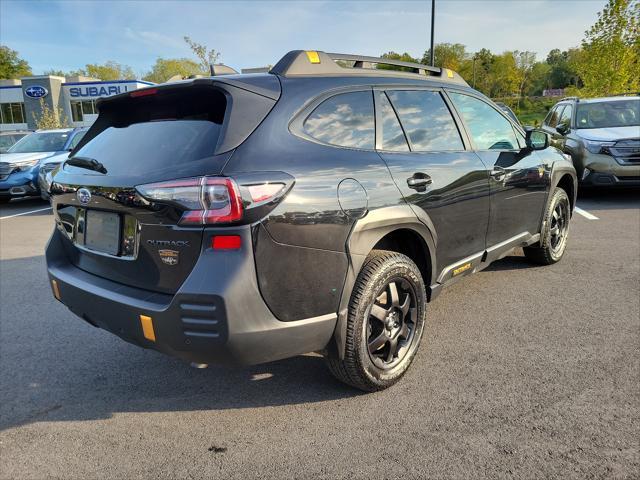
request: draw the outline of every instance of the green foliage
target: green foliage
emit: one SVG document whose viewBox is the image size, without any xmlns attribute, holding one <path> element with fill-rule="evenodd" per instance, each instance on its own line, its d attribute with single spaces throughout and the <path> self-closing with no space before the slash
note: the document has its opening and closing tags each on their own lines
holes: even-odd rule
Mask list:
<svg viewBox="0 0 640 480">
<path fill-rule="evenodd" d="M 458 71 L 463 63 L 467 58 L 466 46 L 462 44 L 441 43 L 434 46 L 435 53 L 434 58 L 435 66 L 454 70 Z M 423 54 L 422 63 L 429 65 L 430 60 L 430 48 Z"/>
<path fill-rule="evenodd" d="M 209 74 L 208 70 L 204 72 L 202 70 L 202 66 L 196 62 L 192 60 L 184 58 L 172 59 L 168 59 L 158 58 L 152 68 L 143 78 L 144 80 L 156 83 L 163 83 L 175 76 L 186 77 L 199 74 Z"/>
<path fill-rule="evenodd" d="M 398 60 L 408 62 L 416 63 L 420 63 L 418 59 L 414 58 L 407 53 L 399 54 L 395 52 L 391 51 L 380 56 L 383 58 L 393 60 Z M 385 70 L 389 70 L 412 71 L 412 69 L 403 67 L 396 67 L 389 65 L 381 64 L 377 64 L 376 68 Z"/>
<path fill-rule="evenodd" d="M 32 113 L 35 124 L 37 129 L 44 129 L 48 130 L 51 129 L 66 128 L 70 126 L 67 116 L 62 111 L 60 108 L 51 108 L 44 102 L 44 98 L 39 100 L 41 112 L 40 116 L 36 116 L 36 114 Z"/>
<path fill-rule="evenodd" d="M 585 38 L 582 43 L 582 51 L 575 60 L 576 69 L 584 84 L 580 93 L 587 96 L 598 96 L 640 90 L 640 2 L 636 0 L 609 0 L 603 11 L 598 14 L 598 20 L 585 34 Z"/>
<path fill-rule="evenodd" d="M 0 45 L 0 79 L 14 79 L 31 75 L 32 73 L 30 66 L 26 61 L 18 57 L 18 52 L 15 51 L 4 45 Z"/>
<path fill-rule="evenodd" d="M 210 72 L 210 66 L 216 63 L 220 57 L 220 53 L 213 49 L 209 49 L 205 45 L 197 43 L 187 36 L 183 36 L 184 39 L 200 62 L 201 68 L 203 71 Z"/>
<path fill-rule="evenodd" d="M 112 61 L 108 61 L 104 64 L 87 64 L 85 70 L 80 70 L 79 74 L 100 79 L 104 81 L 126 79 L 135 79 L 136 76 L 131 67 Z"/>
</svg>

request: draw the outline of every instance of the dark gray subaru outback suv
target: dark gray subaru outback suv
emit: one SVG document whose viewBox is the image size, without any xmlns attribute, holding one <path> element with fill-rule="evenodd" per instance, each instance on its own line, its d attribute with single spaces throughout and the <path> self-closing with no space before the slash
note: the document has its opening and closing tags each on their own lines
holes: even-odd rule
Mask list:
<svg viewBox="0 0 640 480">
<path fill-rule="evenodd" d="M 398 380 L 410 366 L 423 334 L 428 303 L 447 285 L 480 270 L 520 246 L 532 261 L 550 265 L 563 257 L 576 193 L 575 169 L 556 148 L 548 148 L 547 134 L 523 129 L 450 70 L 382 59 L 311 51 L 291 51 L 267 74 L 202 78 L 138 90 L 100 101 L 97 121 L 53 178 L 51 190 L 56 227 L 45 251 L 53 295 L 84 320 L 136 344 L 191 361 L 254 364 L 321 350 L 333 374 L 344 382 L 367 391 L 386 388 Z M 406 69 L 402 72 L 371 67 L 382 62 Z"/>
</svg>

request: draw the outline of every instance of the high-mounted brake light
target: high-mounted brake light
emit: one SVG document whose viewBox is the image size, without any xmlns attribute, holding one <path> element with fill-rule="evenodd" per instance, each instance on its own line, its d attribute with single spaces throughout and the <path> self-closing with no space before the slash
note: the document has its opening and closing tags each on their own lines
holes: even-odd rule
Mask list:
<svg viewBox="0 0 640 480">
<path fill-rule="evenodd" d="M 144 197 L 153 201 L 172 203 L 185 209 L 179 224 L 184 225 L 201 225 L 225 223 L 232 223 L 242 219 L 243 213 L 242 201 L 236 184 L 232 179 L 224 177 L 199 177 L 137 186 L 137 191 Z"/>
<path fill-rule="evenodd" d="M 146 96 L 153 95 L 157 94 L 158 90 L 157 88 L 152 88 L 148 89 L 144 89 L 131 91 L 129 95 L 133 98 Z"/>
</svg>

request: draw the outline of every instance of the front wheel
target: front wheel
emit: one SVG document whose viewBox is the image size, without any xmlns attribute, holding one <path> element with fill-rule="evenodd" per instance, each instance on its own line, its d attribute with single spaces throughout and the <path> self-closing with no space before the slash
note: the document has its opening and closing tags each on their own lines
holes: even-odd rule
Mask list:
<svg viewBox="0 0 640 480">
<path fill-rule="evenodd" d="M 349 307 L 345 355 L 343 359 L 338 358 L 337 352 L 330 351 L 327 357 L 328 366 L 334 376 L 345 383 L 365 391 L 373 391 L 385 389 L 397 382 L 409 367 L 418 348 L 424 327 L 426 299 L 425 285 L 419 269 L 414 262 L 405 255 L 393 251 L 374 250 L 368 257 L 355 283 Z"/>
<path fill-rule="evenodd" d="M 544 265 L 550 265 L 560 261 L 564 254 L 567 244 L 571 214 L 571 206 L 566 192 L 562 188 L 557 188 L 554 192 L 546 210 L 539 244 L 524 248 L 524 254 L 530 260 L 536 263 Z"/>
</svg>

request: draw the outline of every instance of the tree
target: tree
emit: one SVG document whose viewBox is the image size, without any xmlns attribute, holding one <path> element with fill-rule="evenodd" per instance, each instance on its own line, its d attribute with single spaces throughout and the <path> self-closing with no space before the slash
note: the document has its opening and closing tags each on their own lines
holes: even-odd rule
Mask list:
<svg viewBox="0 0 640 480">
<path fill-rule="evenodd" d="M 534 52 L 526 51 L 514 51 L 513 54 L 516 72 L 515 73 L 518 80 L 518 110 L 520 106 L 520 100 L 523 94 L 526 85 L 530 80 L 530 75 L 534 65 L 536 62 L 536 55 Z"/>
<path fill-rule="evenodd" d="M 434 58 L 435 66 L 449 69 L 459 71 L 463 63 L 467 58 L 467 54 L 465 45 L 457 43 L 456 44 L 446 43 L 439 43 L 434 46 L 435 53 Z M 424 54 L 422 58 L 422 63 L 426 65 L 430 64 L 430 48 Z"/>
<path fill-rule="evenodd" d="M 0 45 L 0 79 L 14 79 L 32 75 L 31 69 L 28 63 L 19 57 L 17 52 L 4 45 Z"/>
<path fill-rule="evenodd" d="M 391 51 L 390 52 L 384 53 L 381 57 L 385 59 L 394 60 L 405 61 L 403 62 L 419 63 L 418 59 L 417 59 L 406 53 L 401 54 Z M 377 64 L 375 68 L 386 70 L 391 70 L 410 71 L 408 72 L 414 71 L 410 68 L 402 67 L 396 67 L 391 65 L 381 64 Z"/>
<path fill-rule="evenodd" d="M 640 90 L 640 20 L 640 2 L 636 0 L 609 0 L 607 4 L 599 14 L 596 23 L 585 33 L 585 37 L 582 43 L 582 53 L 575 59 L 576 69 L 584 85 L 581 94 L 592 96 L 600 96 L 617 93 L 636 91 Z"/>
<path fill-rule="evenodd" d="M 58 69 L 51 69 L 44 72 L 44 75 L 47 75 L 63 77 L 70 77 L 83 75 L 87 74 L 84 71 L 80 70 L 76 71 L 72 71 L 66 72 L 62 70 Z"/>
<path fill-rule="evenodd" d="M 182 77 L 187 77 L 191 75 L 204 74 L 208 74 L 210 71 L 203 72 L 200 64 L 192 60 L 184 58 L 174 59 L 168 59 L 158 58 L 152 68 L 143 78 L 144 80 L 156 83 L 161 83 L 165 82 L 174 76 L 178 75 Z"/>
<path fill-rule="evenodd" d="M 220 57 L 220 53 L 213 49 L 208 49 L 205 45 L 197 43 L 187 36 L 184 36 L 184 39 L 198 59 L 199 59 L 201 67 L 203 71 L 210 72 L 210 66 L 216 63 Z"/>
<path fill-rule="evenodd" d="M 41 112 L 40 116 L 36 116 L 36 114 L 32 113 L 35 124 L 37 129 L 42 129 L 47 130 L 51 129 L 66 128 L 70 126 L 67 117 L 60 108 L 51 108 L 44 102 L 44 98 L 39 100 Z"/>
<path fill-rule="evenodd" d="M 123 65 L 114 61 L 108 61 L 104 64 L 87 64 L 85 70 L 82 70 L 78 73 L 91 77 L 98 78 L 104 81 L 126 79 L 135 79 L 136 76 L 131 67 L 126 65 Z"/>
<path fill-rule="evenodd" d="M 558 49 L 554 49 L 550 51 L 547 57 L 546 62 L 550 67 L 548 88 L 565 88 L 571 85 L 577 86 L 581 84 L 579 76 L 575 69 L 575 60 L 580 53 L 580 49 L 574 48 L 563 51 Z"/>
</svg>

